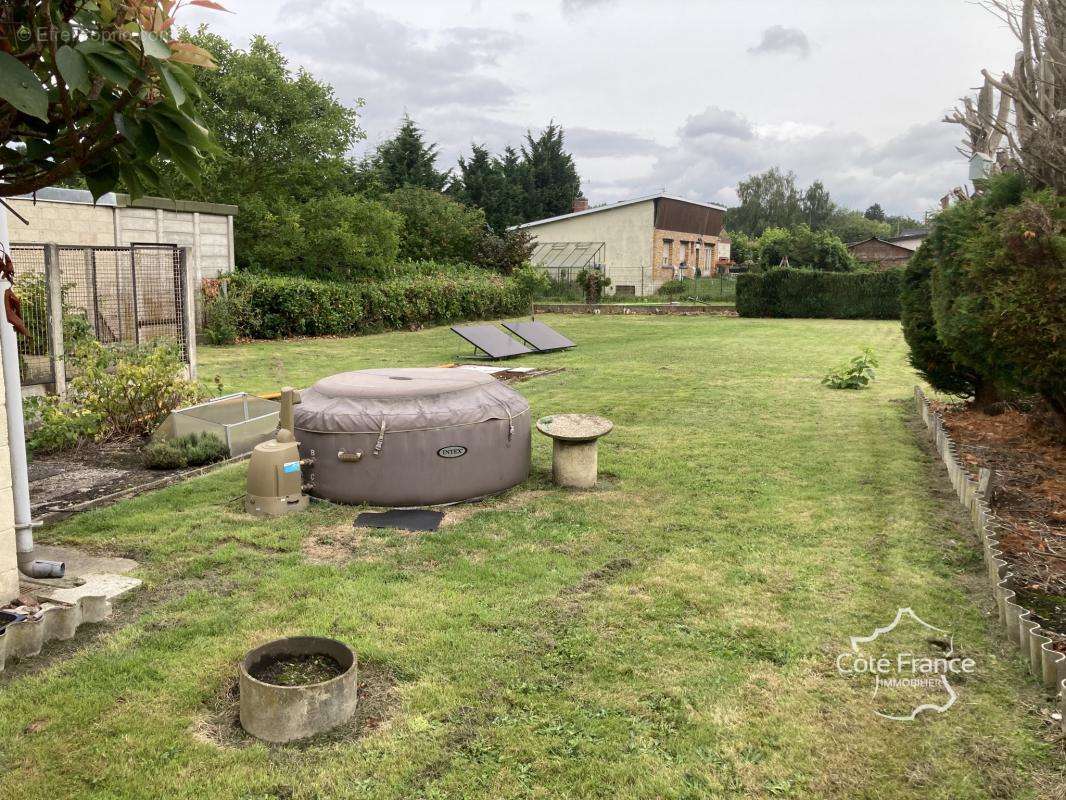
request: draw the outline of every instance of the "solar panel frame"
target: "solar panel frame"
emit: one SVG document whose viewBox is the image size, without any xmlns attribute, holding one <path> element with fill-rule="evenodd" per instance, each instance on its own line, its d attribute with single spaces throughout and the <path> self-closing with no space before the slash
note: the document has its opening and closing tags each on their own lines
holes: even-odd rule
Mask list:
<svg viewBox="0 0 1066 800">
<path fill-rule="evenodd" d="M 530 322 L 502 322 L 503 327 L 517 336 L 538 352 L 550 352 L 568 349 L 577 346 L 574 342 L 543 323 L 538 321 Z"/>
<path fill-rule="evenodd" d="M 508 335 L 503 331 L 491 325 L 477 325 L 473 326 L 452 326 L 450 330 L 482 352 L 491 360 L 498 360 L 537 352 L 521 342 Z"/>
</svg>

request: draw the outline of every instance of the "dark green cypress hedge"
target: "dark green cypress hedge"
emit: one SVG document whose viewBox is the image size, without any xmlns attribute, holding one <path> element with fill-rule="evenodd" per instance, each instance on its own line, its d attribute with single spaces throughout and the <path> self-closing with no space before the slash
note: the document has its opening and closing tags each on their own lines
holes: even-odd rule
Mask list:
<svg viewBox="0 0 1066 800">
<path fill-rule="evenodd" d="M 932 305 L 931 273 L 935 264 L 936 243 L 927 239 L 910 260 L 904 272 L 901 296 L 901 318 L 904 336 L 910 349 L 909 362 L 932 387 L 947 394 L 972 396 L 981 382 L 979 375 L 975 370 L 956 363 L 950 350 L 939 340 Z"/>
<path fill-rule="evenodd" d="M 321 281 L 302 278 L 237 272 L 229 281 L 226 300 L 240 336 L 258 339 L 275 339 L 301 336 L 352 335 L 477 319 L 491 319 L 529 313 L 531 299 L 529 291 L 516 280 L 490 275 L 412 277 L 366 282 Z"/>
<path fill-rule="evenodd" d="M 748 273 L 738 276 L 736 291 L 736 307 L 739 316 L 754 317 L 865 319 L 900 319 L 901 268 L 877 272 L 833 272 L 795 269 L 775 269 L 765 273 Z"/>
</svg>

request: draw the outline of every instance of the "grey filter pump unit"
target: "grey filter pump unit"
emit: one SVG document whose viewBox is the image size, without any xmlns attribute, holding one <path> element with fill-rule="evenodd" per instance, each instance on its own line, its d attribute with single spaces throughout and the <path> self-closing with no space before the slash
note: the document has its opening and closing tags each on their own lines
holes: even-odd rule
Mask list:
<svg viewBox="0 0 1066 800">
<path fill-rule="evenodd" d="M 255 445 L 248 468 L 246 507 L 248 513 L 259 516 L 279 516 L 305 510 L 308 504 L 302 469 L 312 463 L 310 459 L 301 459 L 293 428 L 293 407 L 300 402 L 300 394 L 290 386 L 282 390 L 279 427 L 274 439 Z"/>
</svg>

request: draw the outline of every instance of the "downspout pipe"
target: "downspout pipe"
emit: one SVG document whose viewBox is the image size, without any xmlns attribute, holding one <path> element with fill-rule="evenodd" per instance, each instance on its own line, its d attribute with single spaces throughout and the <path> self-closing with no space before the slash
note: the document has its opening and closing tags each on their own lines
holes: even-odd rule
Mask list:
<svg viewBox="0 0 1066 800">
<path fill-rule="evenodd" d="M 34 559 L 34 546 L 33 527 L 39 526 L 41 522 L 34 522 L 31 517 L 27 460 L 25 442 L 25 431 L 17 339 L 15 330 L 8 320 L 0 302 L 0 355 L 2 359 L 8 431 L 18 570 L 29 578 L 59 578 L 65 575 L 65 563 Z M 6 253 L 11 253 L 7 222 L 7 212 L 0 208 L 0 245 Z M 0 301 L 11 284 L 6 280 L 0 279 Z"/>
</svg>

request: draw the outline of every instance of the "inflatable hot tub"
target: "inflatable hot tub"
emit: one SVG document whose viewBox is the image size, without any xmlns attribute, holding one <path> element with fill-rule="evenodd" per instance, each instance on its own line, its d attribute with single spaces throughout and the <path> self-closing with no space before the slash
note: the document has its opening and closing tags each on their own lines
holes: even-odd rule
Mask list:
<svg viewBox="0 0 1066 800">
<path fill-rule="evenodd" d="M 294 429 L 302 458 L 314 458 L 310 476 L 314 496 L 342 503 L 402 507 L 449 503 L 499 493 L 527 479 L 530 467 L 530 406 L 519 393 L 485 373 L 459 368 L 367 369 L 339 374 L 323 379 L 304 392 L 294 411 Z"/>
</svg>

